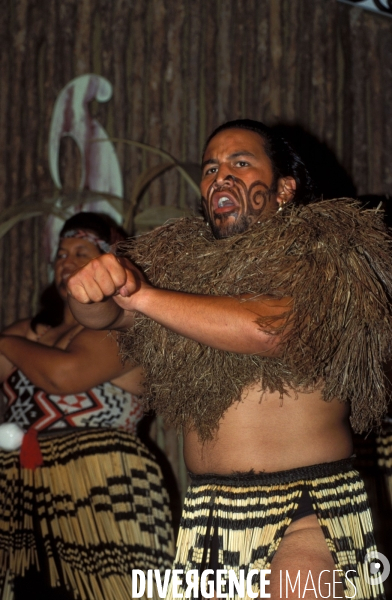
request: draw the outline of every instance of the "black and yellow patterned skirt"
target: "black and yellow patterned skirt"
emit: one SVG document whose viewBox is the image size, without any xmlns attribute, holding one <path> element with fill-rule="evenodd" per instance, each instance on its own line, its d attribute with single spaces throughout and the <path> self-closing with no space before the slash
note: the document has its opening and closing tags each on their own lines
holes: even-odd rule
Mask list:
<svg viewBox="0 0 392 600">
<path fill-rule="evenodd" d="M 370 585 L 367 554 L 376 551 L 370 513 L 363 483 L 357 471 L 353 470 L 350 459 L 334 462 L 275 473 L 193 476 L 187 495 L 181 522 L 174 568 L 186 572 L 190 570 L 201 572 L 206 569 L 234 570 L 238 579 L 240 570 L 244 570 L 246 576 L 250 569 L 260 570 L 269 569 L 286 529 L 290 524 L 297 509 L 302 494 L 307 491 L 337 569 L 345 572 L 352 570 L 349 577 L 356 587 L 356 600 L 384 599 L 383 584 Z M 354 588 L 343 579 L 346 597 L 353 596 Z M 256 583 L 252 591 L 259 591 Z M 167 597 L 172 598 L 172 590 Z"/>
<path fill-rule="evenodd" d="M 70 597 L 90 600 L 124 600 L 132 598 L 131 577 L 133 569 L 158 569 L 162 572 L 171 567 L 174 553 L 169 501 L 160 469 L 150 452 L 134 435 L 118 430 L 89 429 L 74 431 L 61 436 L 40 438 L 40 446 L 45 465 L 32 470 L 19 468 L 19 452 L 0 452 L 0 599 L 8 600 L 14 599 L 14 583 L 33 567 L 49 572 L 50 586 L 69 591 Z M 41 564 L 43 554 L 46 565 Z"/>
<path fill-rule="evenodd" d="M 377 463 L 383 473 L 384 473 L 386 486 L 391 507 L 392 505 L 392 419 L 390 417 L 383 422 L 383 426 L 376 439 L 377 449 Z"/>
</svg>

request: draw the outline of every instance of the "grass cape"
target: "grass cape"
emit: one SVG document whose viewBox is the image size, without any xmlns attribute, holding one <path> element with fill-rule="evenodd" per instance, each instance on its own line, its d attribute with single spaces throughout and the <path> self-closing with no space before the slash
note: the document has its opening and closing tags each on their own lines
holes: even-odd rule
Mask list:
<svg viewBox="0 0 392 600">
<path fill-rule="evenodd" d="M 357 202 L 347 199 L 321 201 L 305 206 L 287 206 L 263 223 L 256 224 L 245 233 L 217 241 L 205 222 L 198 218 L 180 219 L 140 237 L 119 244 L 118 254 L 127 256 L 139 266 L 153 286 L 186 292 L 212 295 L 267 294 L 277 297 L 290 296 L 294 299 L 288 317 L 291 321 L 290 334 L 284 334 L 283 351 L 279 359 L 216 350 L 170 331 L 142 314 L 137 313 L 134 327 L 119 336 L 121 355 L 144 366 L 147 381 L 146 404 L 178 428 L 195 427 L 201 440 L 211 439 L 224 413 L 240 396 L 245 386 L 260 381 L 260 398 L 265 390 L 279 391 L 283 398 L 288 391 L 321 389 L 325 402 L 335 398 L 351 404 L 351 422 L 355 431 L 362 432 L 380 423 L 387 406 L 383 366 L 390 356 L 392 336 L 392 269 L 391 242 L 382 221 L 382 215 L 373 210 L 361 210 Z M 273 322 L 255 318 L 258 326 L 273 333 L 283 333 Z"/>
</svg>

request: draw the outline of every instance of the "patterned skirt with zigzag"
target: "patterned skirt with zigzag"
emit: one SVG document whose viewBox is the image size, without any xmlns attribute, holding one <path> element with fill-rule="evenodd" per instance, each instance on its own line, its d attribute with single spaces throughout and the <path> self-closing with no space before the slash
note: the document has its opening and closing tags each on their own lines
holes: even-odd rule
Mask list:
<svg viewBox="0 0 392 600">
<path fill-rule="evenodd" d="M 280 542 L 296 511 L 302 494 L 307 491 L 337 569 L 345 573 L 350 570 L 349 578 L 356 588 L 355 600 L 384 599 L 383 585 L 372 579 L 370 564 L 376 550 L 370 513 L 363 483 L 357 471 L 353 470 L 351 461 L 347 459 L 331 463 L 327 463 L 275 473 L 247 474 L 241 473 L 229 476 L 209 475 L 191 475 L 191 483 L 185 501 L 178 540 L 174 569 L 182 570 L 184 574 L 192 569 L 200 573 L 206 569 L 233 570 L 238 581 L 242 570 L 245 578 L 250 569 L 260 570 L 269 569 Z M 342 578 L 346 597 L 353 597 L 354 586 Z M 254 592 L 260 591 L 257 582 L 253 587 Z M 168 598 L 174 597 L 171 589 Z"/>
<path fill-rule="evenodd" d="M 160 469 L 153 457 L 137 437 L 127 432 L 114 429 L 73 430 L 61 436 L 39 438 L 44 465 L 33 470 L 20 468 L 18 452 L 0 452 L 0 599 L 14 600 L 14 583 L 29 569 L 37 567 L 49 572 L 50 586 L 70 591 L 70 597 L 92 600 L 115 600 L 132 598 L 132 569 L 158 569 L 162 572 L 171 567 L 174 552 L 169 501 Z M 47 565 L 40 564 L 43 557 Z M 40 546 L 45 552 L 38 552 Z"/>
</svg>

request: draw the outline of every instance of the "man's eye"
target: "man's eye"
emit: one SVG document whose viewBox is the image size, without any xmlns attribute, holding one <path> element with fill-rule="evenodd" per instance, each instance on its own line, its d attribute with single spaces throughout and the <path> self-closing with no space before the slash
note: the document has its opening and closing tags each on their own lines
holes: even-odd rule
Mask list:
<svg viewBox="0 0 392 600">
<path fill-rule="evenodd" d="M 206 170 L 204 174 L 204 176 L 205 176 L 216 173 L 217 171 L 217 167 L 211 167 L 207 169 Z"/>
<path fill-rule="evenodd" d="M 249 163 L 245 161 L 238 161 L 236 164 L 236 166 L 241 167 L 245 167 L 249 166 Z"/>
</svg>

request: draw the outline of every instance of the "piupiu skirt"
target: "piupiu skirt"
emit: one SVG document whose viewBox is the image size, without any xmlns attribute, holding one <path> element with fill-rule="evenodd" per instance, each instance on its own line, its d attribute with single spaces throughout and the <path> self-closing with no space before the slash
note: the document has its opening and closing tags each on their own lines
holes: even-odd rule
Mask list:
<svg viewBox="0 0 392 600">
<path fill-rule="evenodd" d="M 383 422 L 382 428 L 376 439 L 377 449 L 377 459 L 378 465 L 384 474 L 389 499 L 392 507 L 392 419 L 390 417 Z"/>
<path fill-rule="evenodd" d="M 67 590 L 72 597 L 90 600 L 124 600 L 132 598 L 131 577 L 133 569 L 158 569 L 162 572 L 171 567 L 174 551 L 169 500 L 160 469 L 151 454 L 136 436 L 124 431 L 112 429 L 82 429 L 59 436 L 39 438 L 44 465 L 33 470 L 19 468 L 19 452 L 0 452 L 0 600 L 12 600 L 14 596 L 14 583 L 32 569 L 49 572 L 50 587 Z M 31 590 L 31 598 L 40 598 L 40 590 Z"/>
<path fill-rule="evenodd" d="M 376 550 L 371 516 L 363 483 L 357 471 L 353 470 L 350 459 L 274 473 L 248 474 L 241 473 L 228 476 L 210 475 L 191 475 L 191 484 L 187 493 L 179 533 L 174 568 L 183 571 L 213 569 L 234 570 L 238 579 L 240 570 L 244 570 L 245 578 L 250 569 L 261 570 L 269 568 L 285 532 L 295 516 L 302 494 L 307 492 L 337 569 L 345 573 L 350 570 L 349 578 L 356 586 L 355 600 L 385 599 L 382 582 L 373 586 L 369 581 L 369 562 L 366 556 Z M 341 575 L 347 598 L 353 595 L 354 589 Z M 253 591 L 259 591 L 258 583 L 254 583 Z M 167 598 L 174 597 L 171 588 Z"/>
</svg>

